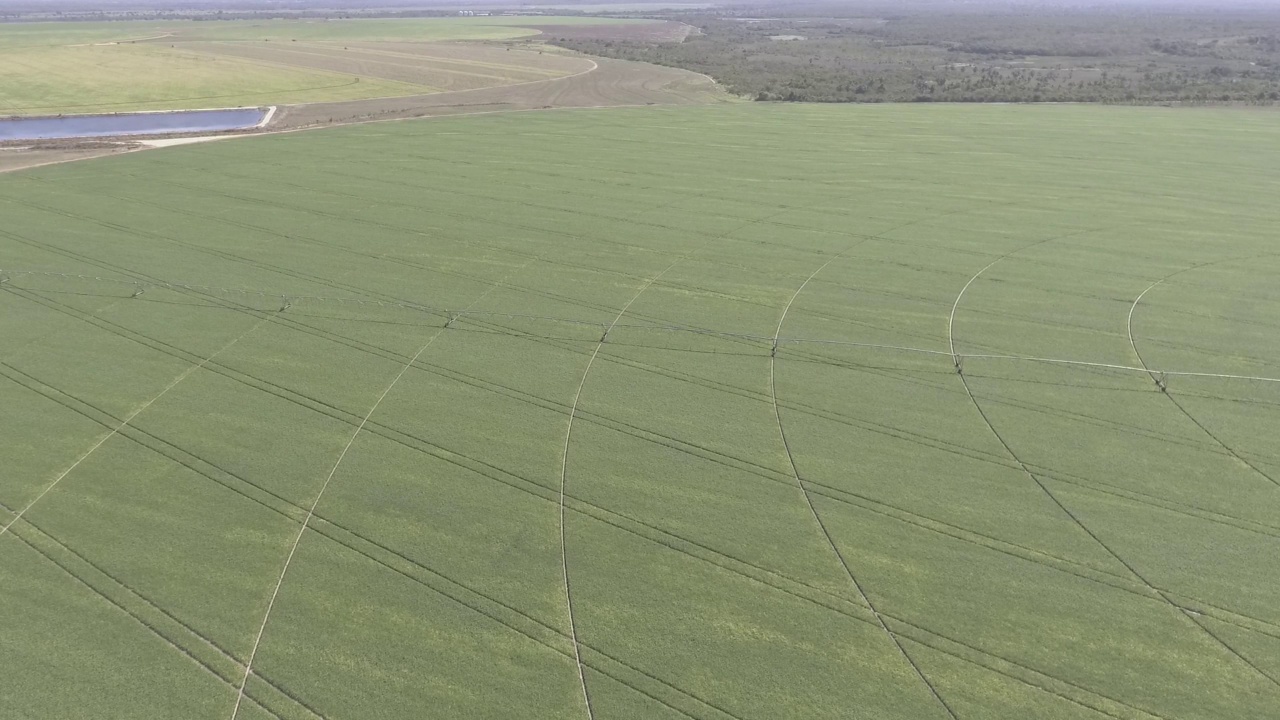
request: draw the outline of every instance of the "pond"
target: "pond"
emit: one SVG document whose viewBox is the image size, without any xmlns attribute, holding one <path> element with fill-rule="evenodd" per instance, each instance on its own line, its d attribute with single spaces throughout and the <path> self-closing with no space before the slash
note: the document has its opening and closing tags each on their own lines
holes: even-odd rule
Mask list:
<svg viewBox="0 0 1280 720">
<path fill-rule="evenodd" d="M 76 115 L 0 118 L 0 141 L 60 139 L 71 138 L 224 131 L 250 128 L 266 123 L 275 108 L 238 108 L 234 109 L 126 113 L 102 115 Z"/>
</svg>

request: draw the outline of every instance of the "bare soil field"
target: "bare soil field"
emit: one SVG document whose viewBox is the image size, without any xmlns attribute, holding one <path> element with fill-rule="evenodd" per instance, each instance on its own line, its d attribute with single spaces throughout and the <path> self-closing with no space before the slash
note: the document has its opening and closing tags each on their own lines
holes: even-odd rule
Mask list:
<svg viewBox="0 0 1280 720">
<path fill-rule="evenodd" d="M 388 99 L 286 106 L 279 109 L 269 129 L 276 130 L 367 121 L 502 111 L 601 106 L 698 104 L 730 101 L 729 97 L 710 78 L 683 70 L 615 60 L 595 59 L 596 68 L 578 75 L 521 85 Z"/>
<path fill-rule="evenodd" d="M 121 142 L 94 142 L 78 141 L 8 147 L 0 147 L 0 173 L 76 160 L 88 159 L 132 150 L 137 146 L 133 143 Z"/>
<path fill-rule="evenodd" d="M 664 21 L 644 24 L 608 25 L 559 25 L 529 26 L 542 32 L 546 38 L 561 40 L 576 39 L 628 41 L 639 42 L 682 42 L 690 33 L 697 34 L 697 28 L 678 21 Z"/>
<path fill-rule="evenodd" d="M 572 74 L 591 68 L 590 60 L 548 52 L 481 44 L 407 43 L 364 43 L 344 45 L 304 43 L 228 42 L 182 42 L 183 49 L 215 56 L 239 58 L 265 64 L 346 74 L 362 78 L 375 78 L 420 86 L 427 92 L 466 90 L 543 80 Z"/>
<path fill-rule="evenodd" d="M 280 106 L 267 128 L 200 136 L 216 137 L 285 131 L 362 122 L 496 112 L 583 107 L 708 104 L 734 101 L 710 78 L 690 71 L 626 61 L 575 56 L 549 51 L 539 56 L 544 72 L 573 63 L 582 69 L 573 74 L 505 85 L 379 99 Z M 127 138 L 59 141 L 0 145 L 0 172 L 162 146 L 164 138 L 190 137 L 177 134 L 170 136 L 152 136 L 142 143 Z M 463 45 L 436 47 L 429 52 L 469 53 Z M 421 52 L 432 46 L 416 45 Z M 503 50 L 492 48 L 496 54 L 508 54 Z"/>
</svg>

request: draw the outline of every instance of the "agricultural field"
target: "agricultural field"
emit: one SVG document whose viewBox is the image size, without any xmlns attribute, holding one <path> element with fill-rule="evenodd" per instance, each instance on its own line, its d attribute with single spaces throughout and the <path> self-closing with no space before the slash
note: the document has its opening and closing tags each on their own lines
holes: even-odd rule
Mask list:
<svg viewBox="0 0 1280 720">
<path fill-rule="evenodd" d="M 592 61 L 539 45 L 498 43 L 540 35 L 539 24 L 560 31 L 609 25 L 666 28 L 666 23 L 599 18 L 551 17 L 484 17 L 381 20 L 274 20 L 207 22 L 188 21 L 0 24 L 0 115 L 35 115 L 347 101 L 516 85 L 568 76 L 592 69 Z"/>
<path fill-rule="evenodd" d="M 1280 699 L 1280 371 L 1280 131 L 1270 111 L 1045 106 L 724 104 L 699 106 L 575 109 L 366 124 L 145 151 L 0 175 L 0 709 L 17 718 L 510 718 L 1248 720 L 1273 716 Z"/>
</svg>

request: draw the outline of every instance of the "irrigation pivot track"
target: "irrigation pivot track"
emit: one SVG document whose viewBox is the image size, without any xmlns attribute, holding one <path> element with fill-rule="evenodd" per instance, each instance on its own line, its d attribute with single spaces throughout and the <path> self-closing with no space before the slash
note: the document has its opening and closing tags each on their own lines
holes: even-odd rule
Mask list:
<svg viewBox="0 0 1280 720">
<path fill-rule="evenodd" d="M 771 402 L 779 433 L 792 475 L 801 491 L 807 507 L 830 549 L 838 560 L 848 579 L 862 601 L 870 610 L 882 631 L 888 636 L 901 656 L 909 665 L 933 697 L 953 720 L 957 719 L 955 712 L 939 693 L 936 688 L 908 653 L 897 636 L 886 624 L 882 615 L 869 598 L 827 529 L 812 501 L 809 490 L 799 471 L 782 423 L 776 387 L 776 344 L 787 315 L 796 299 L 810 282 L 823 270 L 852 249 L 828 260 L 811 273 L 790 297 L 781 314 L 774 334 L 775 352 L 771 353 L 769 363 L 769 378 Z"/>
<path fill-rule="evenodd" d="M 1122 566 L 1177 615 L 1190 621 L 1195 627 L 1255 673 L 1275 686 L 1280 688 L 1280 679 L 1250 660 L 1211 629 L 1198 614 L 1183 607 L 1172 599 L 1168 592 L 1155 586 L 1129 561 L 1123 558 L 1080 519 L 1077 514 L 1071 511 L 1018 456 L 994 425 L 972 391 L 959 358 L 954 354 L 955 342 L 953 329 L 955 313 L 965 292 L 980 276 L 997 263 L 1023 250 L 1058 238 L 1049 238 L 1010 252 L 996 259 L 981 269 L 964 285 L 953 304 L 948 326 L 948 340 L 953 352 L 957 374 L 968 398 L 986 426 L 1026 476 L 1031 479 L 1052 502 L 1065 515 L 1098 546 Z M 1137 300 L 1129 311 L 1130 321 Z M 1137 299 L 1145 295 L 1145 290 Z"/>
<path fill-rule="evenodd" d="M 1133 318 L 1139 304 L 1149 292 L 1166 281 L 1180 274 L 1208 266 L 1244 259 L 1255 259 L 1261 255 L 1248 258 L 1234 258 L 1197 264 L 1171 273 L 1155 281 L 1140 293 L 1133 302 L 1127 315 L 1126 328 L 1130 346 L 1142 367 L 1168 400 L 1191 422 L 1214 442 L 1234 458 L 1246 466 L 1255 473 L 1280 488 L 1280 481 L 1265 472 L 1254 463 L 1245 458 L 1197 419 L 1169 392 L 1166 380 L 1168 373 L 1152 370 L 1147 364 L 1136 344 L 1133 328 Z"/>
<path fill-rule="evenodd" d="M 379 406 L 406 373 L 448 327 L 443 327 L 436 330 L 386 386 L 356 427 L 331 468 L 310 506 L 304 519 L 298 530 L 272 592 L 245 665 L 244 672 L 238 687 L 236 699 L 230 719 L 235 720 L 245 695 L 245 688 L 253 669 L 253 663 L 269 621 L 271 614 L 293 558 L 321 499 L 345 457 L 357 438 Z M 491 285 L 467 307 L 473 306 L 483 300 L 498 284 Z M 520 268 L 528 265 L 530 261 Z"/>
<path fill-rule="evenodd" d="M 130 413 L 105 435 L 93 444 L 68 467 L 59 474 L 33 499 L 16 513 L 0 530 L 0 535 L 6 533 L 22 516 L 51 491 L 80 464 L 139 415 L 184 380 L 262 325 L 270 316 L 264 315 L 243 332 L 197 363 L 190 366 L 177 376 L 156 394 Z"/>
</svg>

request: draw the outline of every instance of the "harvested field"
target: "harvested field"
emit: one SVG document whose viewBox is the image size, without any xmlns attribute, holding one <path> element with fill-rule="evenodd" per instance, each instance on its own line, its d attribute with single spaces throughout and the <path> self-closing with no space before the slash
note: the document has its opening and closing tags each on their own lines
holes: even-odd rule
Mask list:
<svg viewBox="0 0 1280 720">
<path fill-rule="evenodd" d="M 137 147 L 132 143 L 104 143 L 90 142 L 65 143 L 58 145 L 20 145 L 12 147 L 0 147 L 0 173 L 65 162 L 101 157 L 131 150 Z"/>
<path fill-rule="evenodd" d="M 305 68 L 270 65 L 228 56 L 220 57 L 183 50 L 180 46 L 128 45 L 25 49 L 17 52 L 0 52 L 0 115 L 32 115 L 210 108 L 247 105 L 264 105 L 327 99 L 354 99 L 421 92 L 421 86 Z"/>
<path fill-rule="evenodd" d="M 662 21 L 653 23 L 617 25 L 530 25 L 548 38 L 561 39 L 617 40 L 639 42 L 681 42 L 692 32 L 696 32 L 696 28 L 684 23 L 675 21 Z"/>
<path fill-rule="evenodd" d="M 648 105 L 682 105 L 727 102 L 731 100 L 710 78 L 683 70 L 615 60 L 599 59 L 592 61 L 598 66 L 588 72 L 558 79 L 515 86 L 488 88 L 470 91 L 352 102 L 324 103 L 281 107 L 269 128 L 275 130 L 369 121 L 490 112 L 561 108 Z"/>
<path fill-rule="evenodd" d="M 525 49 L 471 44 L 369 44 L 340 46 L 303 43 L 195 43 L 182 44 L 184 50 L 217 56 L 241 58 L 262 64 L 314 70 L 363 78 L 375 78 L 418 87 L 422 91 L 466 90 L 544 80 L 580 72 L 591 67 L 591 62 L 585 58 Z"/>
<path fill-rule="evenodd" d="M 585 61 L 530 47 L 523 40 L 514 48 L 478 44 L 474 41 L 506 41 L 539 35 L 537 30 L 516 25 L 527 18 L 492 17 L 406 20 L 108 23 L 63 23 L 0 24 L 0 114 L 29 115 L 274 105 L 418 95 L 427 92 L 482 88 L 571 74 L 586 66 Z M 536 18 L 568 29 L 601 25 L 640 28 L 661 23 L 593 18 Z M 469 46 L 442 47 L 440 43 L 473 40 Z"/>
</svg>

